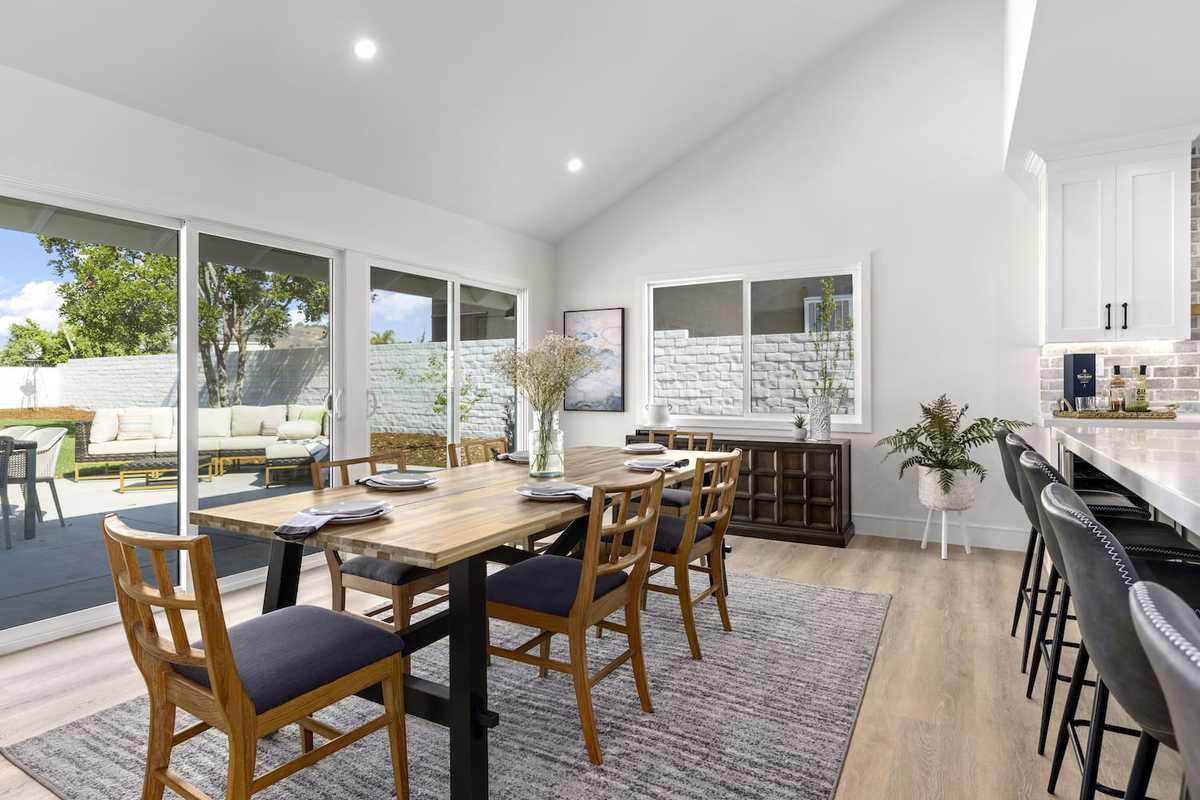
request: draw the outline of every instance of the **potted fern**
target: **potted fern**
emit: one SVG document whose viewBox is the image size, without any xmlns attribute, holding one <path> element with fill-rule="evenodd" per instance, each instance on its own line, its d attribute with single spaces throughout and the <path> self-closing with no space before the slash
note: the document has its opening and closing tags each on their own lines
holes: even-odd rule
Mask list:
<svg viewBox="0 0 1200 800">
<path fill-rule="evenodd" d="M 918 496 L 923 506 L 932 510 L 949 511 L 964 511 L 974 503 L 976 484 L 970 478 L 975 475 L 981 483 L 987 474 L 986 468 L 971 457 L 972 451 L 993 441 L 993 429 L 998 426 L 1011 430 L 1029 426 L 1026 422 L 995 417 L 978 417 L 963 428 L 969 405 L 957 406 L 944 394 L 931 403 L 920 404 L 921 421 L 881 439 L 876 446 L 889 448 L 884 460 L 893 455 L 907 456 L 900 464 L 900 477 L 912 466 L 919 470 Z"/>
</svg>

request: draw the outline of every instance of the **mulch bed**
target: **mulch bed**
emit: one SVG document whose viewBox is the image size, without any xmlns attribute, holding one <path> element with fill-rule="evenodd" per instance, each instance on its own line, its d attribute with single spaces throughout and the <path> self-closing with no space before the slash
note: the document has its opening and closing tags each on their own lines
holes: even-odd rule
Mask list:
<svg viewBox="0 0 1200 800">
<path fill-rule="evenodd" d="M 30 421 L 45 420 L 53 420 L 90 421 L 94 418 L 94 411 L 69 407 L 41 407 L 37 408 L 0 409 L 0 418 L 7 420 L 26 420 Z"/>
</svg>

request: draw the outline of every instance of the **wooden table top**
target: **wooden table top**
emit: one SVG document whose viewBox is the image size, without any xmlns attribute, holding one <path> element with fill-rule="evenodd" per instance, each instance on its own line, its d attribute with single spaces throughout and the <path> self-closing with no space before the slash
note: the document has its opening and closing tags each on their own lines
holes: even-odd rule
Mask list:
<svg viewBox="0 0 1200 800">
<path fill-rule="evenodd" d="M 274 539 L 273 531 L 298 511 L 320 503 L 367 498 L 388 500 L 396 508 L 387 516 L 363 524 L 327 525 L 303 543 L 310 546 L 408 563 L 436 569 L 532 534 L 563 525 L 588 513 L 587 504 L 577 499 L 549 502 L 529 500 L 516 494 L 513 489 L 530 481 L 527 465 L 496 461 L 437 471 L 438 483 L 431 488 L 402 492 L 387 492 L 356 485 L 323 490 L 292 493 L 191 512 L 192 524 L 265 539 Z M 578 447 L 566 451 L 566 473 L 563 480 L 586 485 L 623 483 L 641 476 L 622 464 L 633 456 L 616 448 Z M 664 483 L 670 487 L 693 477 L 695 459 L 705 452 L 674 450 L 663 455 L 689 460 L 688 465 L 667 473 Z"/>
</svg>

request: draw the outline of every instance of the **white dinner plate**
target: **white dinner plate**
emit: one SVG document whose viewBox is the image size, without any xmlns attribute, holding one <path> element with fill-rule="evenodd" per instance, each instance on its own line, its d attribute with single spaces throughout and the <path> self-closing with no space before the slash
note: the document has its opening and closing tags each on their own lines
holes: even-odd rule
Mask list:
<svg viewBox="0 0 1200 800">
<path fill-rule="evenodd" d="M 559 502 L 565 500 L 576 500 L 580 499 L 578 495 L 573 492 L 569 492 L 558 494 L 541 494 L 520 489 L 516 489 L 515 492 L 519 495 L 532 500 L 544 502 Z"/>
<path fill-rule="evenodd" d="M 326 524 L 335 525 L 340 525 L 355 524 L 373 520 L 380 518 L 389 514 L 395 507 L 388 505 L 382 508 L 376 513 L 364 515 L 336 516 L 332 516 Z"/>
<path fill-rule="evenodd" d="M 634 471 L 649 472 L 661 469 L 667 469 L 675 465 L 677 459 L 665 458 L 655 459 L 645 458 L 640 459 L 631 459 L 624 462 L 625 466 Z"/>
<path fill-rule="evenodd" d="M 529 463 L 529 453 L 525 450 L 521 450 L 519 451 L 515 451 L 507 454 L 507 460 L 517 463 L 525 464 Z"/>
<path fill-rule="evenodd" d="M 348 500 L 315 506 L 305 509 L 304 513 L 320 516 L 341 517 L 368 516 L 380 514 L 382 510 L 391 508 L 385 502 L 377 500 L 372 501 L 366 500 Z"/>
<path fill-rule="evenodd" d="M 370 488 L 388 491 L 405 491 L 425 488 L 437 484 L 438 478 L 432 475 L 419 473 L 408 475 L 373 475 L 361 481 L 359 485 L 364 485 Z"/>
<path fill-rule="evenodd" d="M 644 455 L 646 454 L 663 453 L 667 451 L 666 446 L 658 443 L 634 443 L 623 446 L 622 451 L 627 453 Z"/>
</svg>

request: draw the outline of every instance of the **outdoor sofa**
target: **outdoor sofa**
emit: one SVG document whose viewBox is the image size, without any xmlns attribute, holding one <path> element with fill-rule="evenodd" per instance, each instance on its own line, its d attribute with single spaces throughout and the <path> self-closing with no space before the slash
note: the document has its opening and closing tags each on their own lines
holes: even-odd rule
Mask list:
<svg viewBox="0 0 1200 800">
<path fill-rule="evenodd" d="M 282 404 L 265 406 L 238 406 L 198 409 L 199 457 L 210 459 L 218 475 L 229 466 L 247 463 L 265 463 L 264 483 L 271 485 L 271 471 L 298 468 L 328 458 L 329 434 L 329 415 L 323 405 Z M 75 479 L 80 480 L 80 466 L 102 463 L 122 464 L 173 460 L 178 451 L 177 412 L 173 407 L 98 408 L 92 421 L 76 422 L 76 454 Z"/>
</svg>

